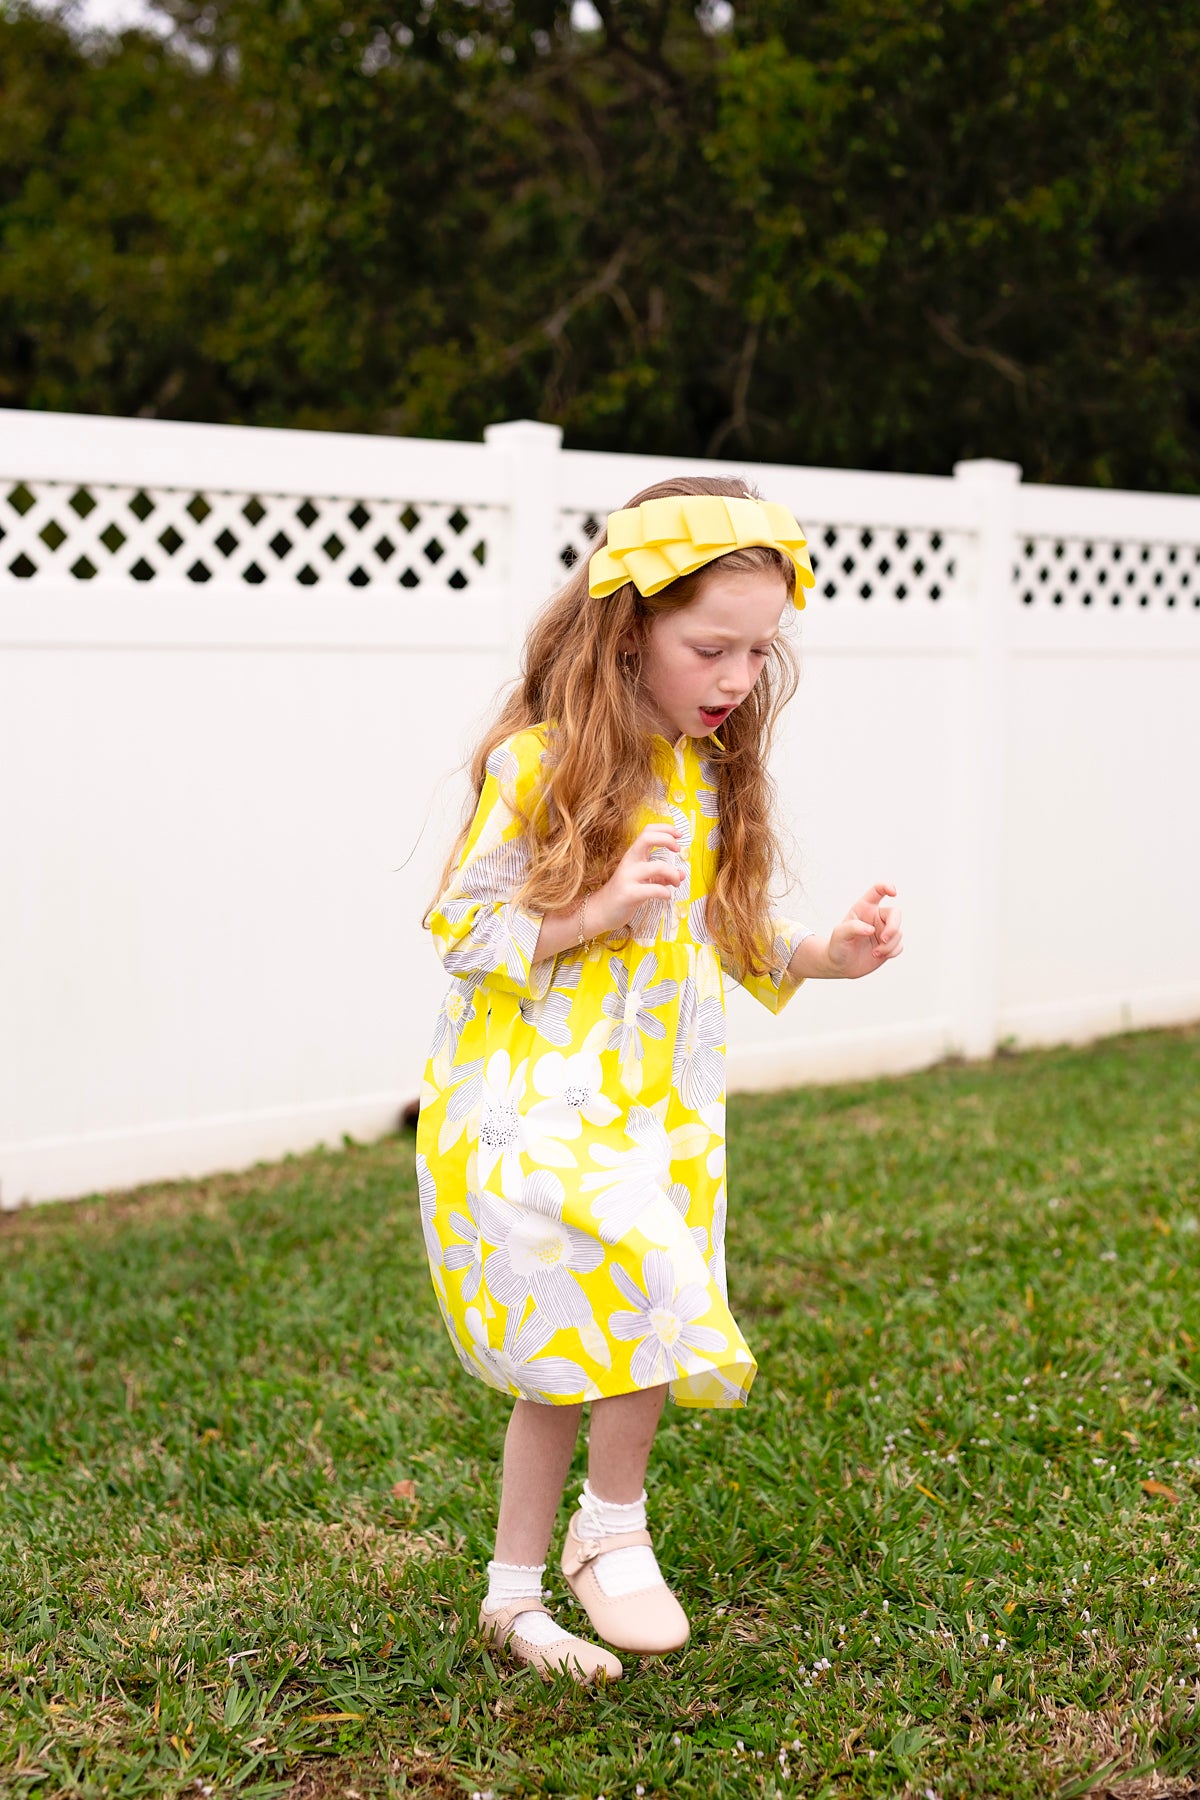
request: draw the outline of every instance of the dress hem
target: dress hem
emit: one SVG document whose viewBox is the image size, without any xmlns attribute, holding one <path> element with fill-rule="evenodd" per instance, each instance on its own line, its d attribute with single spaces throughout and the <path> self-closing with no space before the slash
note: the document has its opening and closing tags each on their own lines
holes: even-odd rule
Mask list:
<svg viewBox="0 0 1200 1800">
<path fill-rule="evenodd" d="M 757 1361 L 738 1358 L 706 1368 L 664 1384 L 668 1389 L 668 1398 L 672 1404 L 686 1410 L 740 1410 L 746 1408 L 758 1368 Z M 555 1407 L 575 1406 L 652 1390 L 634 1385 L 602 1391 L 595 1382 L 583 1393 L 554 1395 L 543 1392 L 529 1392 L 494 1379 L 482 1370 L 459 1361 L 462 1373 L 490 1390 L 514 1399 L 524 1399 L 534 1404 Z"/>
</svg>

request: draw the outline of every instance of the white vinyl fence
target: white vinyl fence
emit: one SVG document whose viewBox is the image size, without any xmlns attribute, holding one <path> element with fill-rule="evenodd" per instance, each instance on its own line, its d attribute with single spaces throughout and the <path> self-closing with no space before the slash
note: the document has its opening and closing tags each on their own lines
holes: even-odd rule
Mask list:
<svg viewBox="0 0 1200 1800">
<path fill-rule="evenodd" d="M 0 411 L 0 1205 L 199 1173 L 390 1128 L 414 1098 L 444 979 L 419 918 L 462 805 L 461 759 L 516 659 L 528 616 L 588 546 L 606 512 L 671 471 L 735 467 L 793 510 L 808 529 L 818 583 L 797 623 L 804 674 L 774 765 L 800 878 L 788 909 L 826 926 L 875 878 L 895 881 L 906 911 L 908 952 L 897 964 L 859 984 L 810 983 L 778 1021 L 736 992 L 730 996 L 730 1085 L 757 1088 L 911 1069 L 944 1057 L 1200 1017 L 1196 772 L 1200 754 L 1200 499 L 1023 486 L 1013 465 L 964 463 L 950 479 L 563 452 L 556 429 L 526 422 L 492 428 L 482 446 Z"/>
</svg>

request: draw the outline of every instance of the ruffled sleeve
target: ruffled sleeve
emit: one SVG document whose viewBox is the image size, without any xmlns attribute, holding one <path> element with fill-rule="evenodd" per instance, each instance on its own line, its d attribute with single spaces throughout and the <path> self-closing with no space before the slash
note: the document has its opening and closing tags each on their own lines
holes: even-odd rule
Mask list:
<svg viewBox="0 0 1200 1800">
<path fill-rule="evenodd" d="M 497 745 L 487 760 L 485 779 L 458 868 L 429 915 L 434 944 L 448 973 L 458 976 L 481 975 L 487 987 L 523 998 L 541 999 L 551 987 L 556 959 L 552 956 L 535 963 L 532 959 L 544 916 L 517 905 L 513 898 L 525 881 L 530 855 L 521 812 L 530 813 L 540 777 L 544 740 L 540 732 L 527 729 Z"/>
<path fill-rule="evenodd" d="M 772 944 L 769 970 L 763 975 L 747 975 L 723 952 L 718 951 L 722 970 L 771 1012 L 777 1014 L 784 1008 L 803 983 L 788 975 L 788 967 L 798 945 L 813 932 L 798 922 L 776 917 L 771 922 Z"/>
</svg>

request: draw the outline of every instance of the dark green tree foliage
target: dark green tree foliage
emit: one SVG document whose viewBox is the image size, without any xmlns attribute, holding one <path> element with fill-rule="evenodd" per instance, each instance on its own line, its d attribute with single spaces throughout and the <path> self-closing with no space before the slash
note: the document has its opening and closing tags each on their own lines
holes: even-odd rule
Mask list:
<svg viewBox="0 0 1200 1800">
<path fill-rule="evenodd" d="M 1200 487 L 1200 15 L 1190 0 L 829 0 L 745 0 L 725 30 L 678 0 L 598 0 L 599 28 L 580 31 L 563 1 L 161 0 L 175 33 L 86 41 L 55 20 L 0 1 L 0 404 L 473 438 L 492 419 L 524 415 L 560 421 L 574 446 L 941 471 L 962 455 L 1011 456 L 1034 478 L 1188 490 Z"/>
</svg>

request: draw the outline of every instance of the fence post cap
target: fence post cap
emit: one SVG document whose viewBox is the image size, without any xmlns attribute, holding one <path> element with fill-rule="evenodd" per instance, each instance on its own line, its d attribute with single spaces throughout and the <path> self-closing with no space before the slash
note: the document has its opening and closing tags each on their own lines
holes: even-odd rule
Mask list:
<svg viewBox="0 0 1200 1800">
<path fill-rule="evenodd" d="M 958 461 L 953 466 L 953 474 L 956 479 L 971 478 L 1020 483 L 1023 473 L 1022 466 L 1016 463 L 999 459 L 982 458 Z"/>
<path fill-rule="evenodd" d="M 493 423 L 484 428 L 484 439 L 487 444 L 506 449 L 526 447 L 557 451 L 562 445 L 563 431 L 559 425 L 526 419 Z"/>
</svg>

